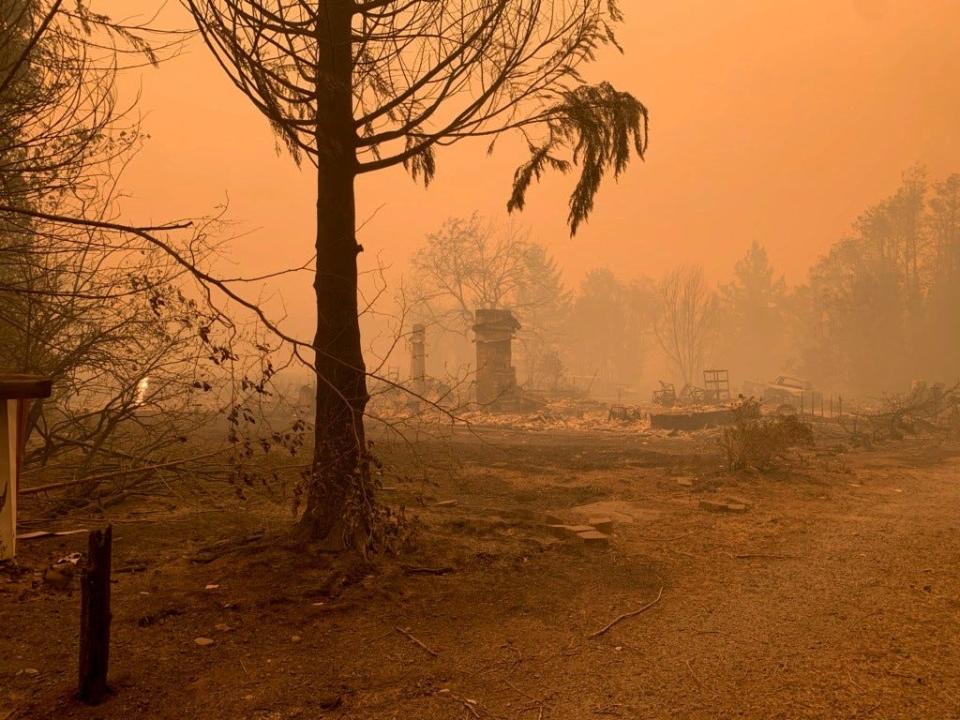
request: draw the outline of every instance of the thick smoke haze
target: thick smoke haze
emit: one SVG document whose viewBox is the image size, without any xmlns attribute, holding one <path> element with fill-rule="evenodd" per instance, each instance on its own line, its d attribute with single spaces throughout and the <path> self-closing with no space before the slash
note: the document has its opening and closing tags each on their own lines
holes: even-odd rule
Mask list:
<svg viewBox="0 0 960 720">
<path fill-rule="evenodd" d="M 0 719 L 507 720 L 652 719 L 960 720 L 960 83 L 960 0 L 0 0 Z"/>
<path fill-rule="evenodd" d="M 773 264 L 791 281 L 801 281 L 810 265 L 847 231 L 861 209 L 894 191 L 905 168 L 921 163 L 938 177 L 960 168 L 960 147 L 954 126 L 960 110 L 954 79 L 960 75 L 960 5 L 950 0 L 831 0 L 767 2 L 761 0 L 648 2 L 623 3 L 627 18 L 619 33 L 625 55 L 608 52 L 589 72 L 637 95 L 652 111 L 651 143 L 647 161 L 603 189 L 590 222 L 571 240 L 564 226 L 569 179 L 553 178 L 534 191 L 520 221 L 551 248 L 567 281 L 575 285 L 589 268 L 609 266 L 622 276 L 656 275 L 679 262 L 701 263 L 712 282 L 729 278 L 734 262 L 757 240 L 767 247 Z M 199 41 L 193 41 L 182 56 L 157 71 L 147 69 L 126 79 L 128 92 L 141 91 L 145 129 L 153 136 L 125 174 L 127 216 L 145 220 L 206 214 L 229 198 L 231 219 L 248 234 L 233 244 L 229 259 L 241 271 L 301 261 L 309 256 L 313 232 L 311 182 L 285 154 L 277 154 L 266 122 L 229 83 Z M 449 216 L 503 216 L 512 172 L 522 155 L 506 141 L 489 158 L 483 143 L 467 143 L 441 152 L 436 183 L 426 192 L 398 170 L 360 178 L 359 212 L 367 267 L 380 262 L 399 271 L 424 238 Z M 309 280 L 279 285 L 296 330 L 310 331 L 309 312 L 299 323 L 297 308 L 310 302 Z M 173 3 L 160 16 L 168 26 L 189 27 L 187 13 Z M 114 11 L 133 15 L 125 1 Z M 141 1 L 143 12 L 155 6 Z"/>
</svg>

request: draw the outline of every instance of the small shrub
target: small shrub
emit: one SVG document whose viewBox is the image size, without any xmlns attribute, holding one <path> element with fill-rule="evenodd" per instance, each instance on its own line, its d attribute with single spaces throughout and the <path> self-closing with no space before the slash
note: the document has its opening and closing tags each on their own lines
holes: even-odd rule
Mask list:
<svg viewBox="0 0 960 720">
<path fill-rule="evenodd" d="M 762 471 L 770 470 L 778 461 L 785 458 L 786 451 L 792 448 L 813 445 L 813 433 L 811 424 L 801 421 L 796 415 L 781 415 L 762 418 L 758 401 L 751 398 L 742 401 L 734 409 L 734 424 L 723 429 L 720 442 L 726 454 L 728 468 L 734 470 L 752 468 Z"/>
</svg>

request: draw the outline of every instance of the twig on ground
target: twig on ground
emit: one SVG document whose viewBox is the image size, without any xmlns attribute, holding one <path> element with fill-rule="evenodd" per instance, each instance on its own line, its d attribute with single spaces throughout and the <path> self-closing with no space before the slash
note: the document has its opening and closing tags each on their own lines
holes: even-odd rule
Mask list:
<svg viewBox="0 0 960 720">
<path fill-rule="evenodd" d="M 733 555 L 734 559 L 798 559 L 799 556 L 786 554 L 773 554 L 751 553 L 739 554 Z"/>
<path fill-rule="evenodd" d="M 454 698 L 458 701 L 476 718 L 480 719 L 480 715 L 476 709 L 472 706 L 468 700 L 460 698 Z"/>
<path fill-rule="evenodd" d="M 508 679 L 504 678 L 504 683 L 520 695 L 524 696 L 530 700 L 531 704 L 523 709 L 522 712 L 534 709 L 539 709 L 540 713 L 541 718 L 545 707 L 550 708 L 550 704 L 546 702 L 545 698 L 540 698 L 533 695 L 518 687 Z"/>
<path fill-rule="evenodd" d="M 440 654 L 430 648 L 414 636 L 407 630 L 400 627 L 396 627 L 395 630 L 409 639 L 410 641 L 429 654 L 434 657 L 439 657 Z"/>
<path fill-rule="evenodd" d="M 650 609 L 660 601 L 664 587 L 661 587 L 656 598 L 652 601 L 639 609 L 620 615 L 604 627 L 588 636 L 588 638 L 594 638 L 604 634 L 617 624 L 622 621 L 640 614 Z"/>
<path fill-rule="evenodd" d="M 355 603 L 350 601 L 332 604 L 322 603 L 313 603 L 312 606 L 316 612 L 323 613 L 331 613 L 353 609 L 355 607 Z"/>
<path fill-rule="evenodd" d="M 473 716 L 473 717 L 479 719 L 481 717 L 476 707 L 478 704 L 476 701 L 461 697 L 451 692 L 447 689 L 442 689 L 438 691 L 438 694 L 447 696 L 464 706 Z"/>
<path fill-rule="evenodd" d="M 243 550 L 262 539 L 265 535 L 265 531 L 259 530 L 241 538 L 229 538 L 215 542 L 200 548 L 190 557 L 190 562 L 197 564 L 208 564 L 224 555 Z"/>
<path fill-rule="evenodd" d="M 618 703 L 616 704 L 608 705 L 594 710 L 594 714 L 601 715 L 605 715 L 618 716 L 622 714 L 621 709 L 623 705 Z"/>
<path fill-rule="evenodd" d="M 52 537 L 60 537 L 88 532 L 88 529 L 75 529 L 77 530 L 55 531 L 35 531 L 17 535 L 17 540 L 20 541 Z"/>
<path fill-rule="evenodd" d="M 864 690 L 852 677 L 849 671 L 850 670 L 846 670 L 846 675 L 849 681 L 861 694 Z"/>
<path fill-rule="evenodd" d="M 414 575 L 418 574 L 425 575 L 443 575 L 455 573 L 457 569 L 447 566 L 434 568 L 403 565 L 402 568 L 406 574 Z"/>
</svg>

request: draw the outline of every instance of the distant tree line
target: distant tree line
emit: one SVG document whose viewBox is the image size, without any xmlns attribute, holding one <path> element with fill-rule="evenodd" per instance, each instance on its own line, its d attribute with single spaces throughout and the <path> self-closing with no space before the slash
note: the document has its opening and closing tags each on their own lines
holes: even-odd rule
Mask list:
<svg viewBox="0 0 960 720">
<path fill-rule="evenodd" d="M 793 313 L 796 325 L 791 332 L 798 364 L 807 374 L 825 384 L 850 387 L 867 393 L 902 387 L 914 379 L 956 381 L 960 375 L 960 174 L 931 184 L 922 168 L 907 172 L 898 191 L 865 211 L 857 220 L 849 236 L 837 243 L 811 270 L 807 282 L 795 291 Z"/>
<path fill-rule="evenodd" d="M 713 287 L 700 266 L 679 266 L 656 280 L 645 276 L 624 280 L 606 267 L 588 271 L 574 290 L 565 289 L 558 266 L 546 246 L 514 228 L 505 234 L 477 218 L 448 221 L 415 256 L 412 264 L 419 316 L 435 324 L 441 336 L 437 343 L 459 348 L 463 363 L 471 362 L 469 339 L 473 311 L 479 307 L 511 308 L 524 326 L 518 337 L 517 360 L 526 387 L 542 389 L 623 387 L 646 392 L 653 365 L 678 384 L 702 385 L 702 370 L 712 366 L 731 370 L 735 393 L 743 380 L 765 382 L 781 374 L 799 375 L 826 389 L 870 395 L 903 390 L 915 379 L 950 382 L 960 377 L 960 174 L 932 183 L 921 168 L 907 171 L 897 192 L 861 213 L 850 232 L 816 262 L 803 282 L 791 288 L 773 266 L 764 245 L 756 241 L 734 266 L 731 280 Z"/>
</svg>

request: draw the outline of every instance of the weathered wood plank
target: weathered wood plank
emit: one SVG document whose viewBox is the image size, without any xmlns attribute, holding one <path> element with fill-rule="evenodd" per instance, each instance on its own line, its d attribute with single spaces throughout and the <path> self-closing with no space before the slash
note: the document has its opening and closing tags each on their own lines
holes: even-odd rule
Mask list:
<svg viewBox="0 0 960 720">
<path fill-rule="evenodd" d="M 0 374 L 0 399 L 29 399 L 50 397 L 53 381 L 49 378 L 35 375 L 15 374 Z"/>
</svg>

